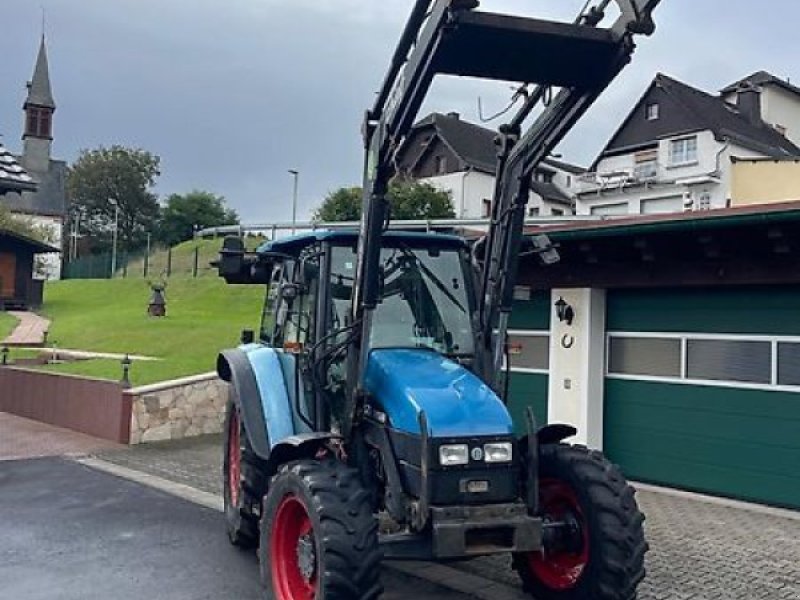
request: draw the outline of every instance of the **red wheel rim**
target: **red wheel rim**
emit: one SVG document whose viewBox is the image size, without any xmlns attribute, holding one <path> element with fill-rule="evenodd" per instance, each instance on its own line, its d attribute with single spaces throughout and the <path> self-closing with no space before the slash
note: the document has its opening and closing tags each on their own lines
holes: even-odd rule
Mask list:
<svg viewBox="0 0 800 600">
<path fill-rule="evenodd" d="M 552 479 L 543 479 L 540 483 L 540 508 L 543 515 L 550 521 L 561 521 L 567 518 L 575 519 L 580 525 L 582 540 L 581 548 L 577 551 L 559 549 L 550 551 L 546 548 L 539 552 L 531 553 L 529 557 L 530 567 L 539 580 L 548 587 L 555 590 L 567 590 L 572 588 L 578 583 L 589 561 L 589 537 L 587 524 L 576 495 L 572 488 L 563 482 Z"/>
<path fill-rule="evenodd" d="M 240 427 L 239 416 L 237 410 L 233 409 L 231 416 L 229 427 L 228 458 L 228 486 L 231 504 L 238 507 L 241 479 L 241 454 Z"/>
<path fill-rule="evenodd" d="M 271 572 L 274 591 L 276 595 L 276 600 L 314 600 L 317 586 L 317 562 L 312 523 L 305 505 L 295 496 L 287 495 L 281 502 L 275 514 L 270 540 Z"/>
</svg>

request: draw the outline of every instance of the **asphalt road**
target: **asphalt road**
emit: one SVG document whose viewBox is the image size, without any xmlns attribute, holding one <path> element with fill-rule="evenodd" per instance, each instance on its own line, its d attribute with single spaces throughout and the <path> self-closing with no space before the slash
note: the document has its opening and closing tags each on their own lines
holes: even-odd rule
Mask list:
<svg viewBox="0 0 800 600">
<path fill-rule="evenodd" d="M 50 458 L 0 462 L 0 600 L 140 600 L 147 597 L 162 600 L 258 600 L 261 596 L 255 554 L 238 551 L 227 542 L 219 513 L 150 488 L 94 470 L 66 459 Z M 384 571 L 385 600 L 396 600 L 413 597 L 417 600 L 469 600 L 467 596 L 391 571 Z"/>
</svg>

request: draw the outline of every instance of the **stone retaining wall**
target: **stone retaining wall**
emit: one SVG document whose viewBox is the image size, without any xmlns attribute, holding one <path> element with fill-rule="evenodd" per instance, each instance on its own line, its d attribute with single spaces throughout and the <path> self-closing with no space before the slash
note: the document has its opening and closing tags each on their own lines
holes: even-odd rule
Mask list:
<svg viewBox="0 0 800 600">
<path fill-rule="evenodd" d="M 221 432 L 223 427 L 225 406 L 228 396 L 227 384 L 219 379 L 215 372 L 126 390 L 123 395 L 130 397 L 132 408 L 131 414 L 130 443 L 135 444 L 184 438 Z"/>
</svg>

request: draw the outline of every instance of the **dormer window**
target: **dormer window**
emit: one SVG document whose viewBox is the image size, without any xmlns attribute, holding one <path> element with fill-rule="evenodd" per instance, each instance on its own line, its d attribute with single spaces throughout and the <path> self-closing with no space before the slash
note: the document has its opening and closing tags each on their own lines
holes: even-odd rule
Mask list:
<svg viewBox="0 0 800 600">
<path fill-rule="evenodd" d="M 446 158 L 440 155 L 435 157 L 435 168 L 436 174 L 445 174 L 447 166 Z"/>
<path fill-rule="evenodd" d="M 646 106 L 646 119 L 649 121 L 654 121 L 659 119 L 660 113 L 660 107 L 658 103 L 648 103 Z"/>
</svg>

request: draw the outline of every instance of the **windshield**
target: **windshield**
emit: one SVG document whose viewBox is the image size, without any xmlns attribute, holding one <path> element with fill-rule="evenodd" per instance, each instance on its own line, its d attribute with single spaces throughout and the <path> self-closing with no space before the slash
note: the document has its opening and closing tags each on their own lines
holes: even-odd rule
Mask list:
<svg viewBox="0 0 800 600">
<path fill-rule="evenodd" d="M 371 348 L 427 348 L 446 355 L 468 356 L 473 354 L 473 338 L 471 329 L 468 294 L 464 279 L 463 262 L 457 249 L 422 249 L 399 247 L 383 249 L 381 255 L 382 270 L 381 297 L 374 316 L 370 342 Z M 355 273 L 356 254 L 352 247 L 334 247 L 332 254 L 331 279 L 334 304 L 334 329 L 342 326 L 348 313 Z"/>
</svg>

